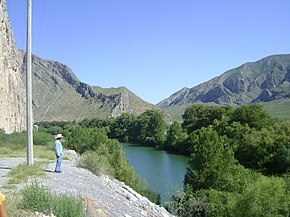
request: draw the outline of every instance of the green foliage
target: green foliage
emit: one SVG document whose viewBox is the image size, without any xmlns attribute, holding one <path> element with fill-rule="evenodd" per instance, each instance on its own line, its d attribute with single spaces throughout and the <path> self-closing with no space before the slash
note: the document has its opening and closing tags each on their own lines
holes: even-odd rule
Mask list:
<svg viewBox="0 0 290 217">
<path fill-rule="evenodd" d="M 267 125 L 270 123 L 271 119 L 270 115 L 263 109 L 262 105 L 256 104 L 250 104 L 252 105 L 242 106 L 234 111 L 232 115 L 232 122 L 238 122 L 242 124 L 247 124 L 251 127 L 255 128 L 260 129 L 266 125 Z"/>
<path fill-rule="evenodd" d="M 45 175 L 45 173 L 41 168 L 41 163 L 37 162 L 32 165 L 33 166 L 29 166 L 26 164 L 22 164 L 18 165 L 15 169 L 12 170 L 8 173 L 9 179 L 7 183 L 10 184 L 18 184 L 22 182 L 26 182 L 27 181 L 29 177 L 41 177 Z"/>
<path fill-rule="evenodd" d="M 220 191 L 213 189 L 193 191 L 191 187 L 187 185 L 184 192 L 180 191 L 173 195 L 170 202 L 166 206 L 170 212 L 176 215 L 183 217 L 194 217 L 198 216 L 203 217 L 201 216 L 214 217 L 218 217 L 235 216 L 231 214 L 235 203 L 236 198 L 236 194 Z"/>
<path fill-rule="evenodd" d="M 0 147 L 9 147 L 10 150 L 23 150 L 26 146 L 26 133 L 17 133 L 5 134 L 4 132 L 0 132 Z"/>
<path fill-rule="evenodd" d="M 230 116 L 233 111 L 233 109 L 232 108 L 228 106 L 224 107 L 211 106 L 197 105 L 192 105 L 186 109 L 182 117 L 183 117 L 183 125 L 182 123 L 183 128 L 187 130 L 189 133 L 194 131 L 203 127 L 207 127 L 215 123 L 213 122 L 217 120 L 221 120 L 226 116 Z"/>
<path fill-rule="evenodd" d="M 230 149 L 224 147 L 223 139 L 217 133 L 211 126 L 207 128 L 201 128 L 197 133 L 193 133 L 189 135 L 189 142 L 191 145 L 191 155 L 189 159 L 189 167 L 185 179 L 185 183 L 188 183 L 196 189 L 208 189 L 216 185 L 216 181 L 233 162 L 233 154 Z"/>
<path fill-rule="evenodd" d="M 147 111 L 141 114 L 138 118 L 135 125 L 135 131 L 133 135 L 135 135 L 138 143 L 158 146 L 164 142 L 166 138 L 165 136 L 167 128 L 167 125 L 164 118 L 165 114 L 162 112 L 158 110 L 147 110 Z"/>
<path fill-rule="evenodd" d="M 21 205 L 23 209 L 29 209 L 29 210 L 41 212 L 46 213 L 50 213 L 51 210 L 50 210 L 52 202 L 52 196 L 50 192 L 46 189 L 42 187 L 40 187 L 38 183 L 34 182 L 31 186 L 28 186 L 22 190 L 21 195 L 22 193 L 22 200 Z"/>
<path fill-rule="evenodd" d="M 77 125 L 72 128 L 70 133 L 66 138 L 64 142 L 64 146 L 74 150 L 82 154 L 83 153 L 90 150 L 97 150 L 100 145 L 105 144 L 107 143 L 108 139 L 107 133 L 107 129 L 105 128 L 94 128 L 96 129 L 87 128 Z"/>
<path fill-rule="evenodd" d="M 290 186 L 289 176 L 285 174 L 284 178 L 274 177 L 267 177 L 257 173 L 257 170 L 267 174 L 284 174 L 289 170 L 290 128 L 289 122 L 274 122 L 262 108 L 262 106 L 252 105 L 239 108 L 232 110 L 227 110 L 219 116 L 211 113 L 215 110 L 201 107 L 203 106 L 192 107 L 185 111 L 183 126 L 190 132 L 187 142 L 190 147 L 191 154 L 189 160 L 189 165 L 185 179 L 186 186 L 185 192 L 173 196 L 171 201 L 174 212 L 181 216 L 289 216 L 290 204 L 289 192 Z M 242 165 L 247 167 L 255 170 L 245 169 Z M 239 161 L 237 162 L 234 157 Z"/>
<path fill-rule="evenodd" d="M 52 143 L 53 143 L 53 136 L 51 134 L 44 132 L 34 132 L 33 135 L 33 141 L 34 145 L 37 145 L 46 146 Z"/>
<path fill-rule="evenodd" d="M 104 171 L 125 182 L 138 191 L 150 195 L 153 200 L 157 198 L 156 193 L 151 194 L 129 166 L 122 151 L 116 141 L 108 139 L 108 136 L 123 141 L 152 146 L 160 146 L 166 150 L 189 155 L 189 164 L 185 180 L 185 191 L 175 194 L 172 198 L 170 211 L 180 216 L 289 216 L 289 201 L 290 183 L 289 179 L 290 157 L 290 123 L 274 121 L 263 109 L 260 105 L 243 106 L 239 108 L 194 105 L 187 108 L 183 116 L 183 123 L 174 122 L 168 129 L 162 112 L 154 110 L 148 110 L 137 117 L 127 114 L 103 121 L 99 120 L 84 120 L 80 126 L 71 127 L 61 126 L 61 129 L 70 129 L 66 140 L 65 145 L 83 153 L 85 152 L 83 162 L 96 173 Z M 282 175 L 283 178 L 267 177 L 263 175 Z M 265 200 L 273 194 L 273 198 L 265 202 Z"/>
<path fill-rule="evenodd" d="M 52 193 L 47 189 L 39 185 L 36 181 L 29 186 L 22 190 L 21 194 L 22 194 L 21 208 L 41 212 L 47 214 L 53 213 L 55 216 L 62 217 L 72 216 L 77 217 L 81 217 L 88 216 L 86 212 L 85 206 L 83 204 L 81 199 L 74 196 L 62 195 L 57 196 L 57 195 Z"/>
<path fill-rule="evenodd" d="M 66 143 L 68 147 L 72 147 L 79 152 L 83 153 L 81 160 L 79 162 L 80 166 L 89 170 L 97 175 L 101 174 L 105 174 L 110 175 L 130 186 L 138 192 L 145 194 L 150 200 L 154 201 L 158 201 L 158 195 L 153 191 L 147 187 L 141 185 L 141 181 L 136 175 L 133 168 L 129 164 L 125 156 L 123 149 L 120 144 L 117 140 L 108 139 L 105 128 L 97 129 L 93 129 L 77 126 L 72 129 L 72 133 L 68 137 Z"/>
<path fill-rule="evenodd" d="M 173 214 L 178 214 L 178 216 L 187 216 L 232 217 L 273 216 L 287 217 L 290 213 L 290 198 L 289 189 L 284 179 L 277 177 L 269 177 L 258 175 L 252 181 L 250 176 L 245 177 L 248 179 L 247 183 L 242 187 L 243 189 L 240 193 L 236 192 L 221 191 L 213 188 L 207 189 L 201 189 L 194 191 L 193 190 L 191 185 L 187 185 L 184 192 L 178 192 L 172 196 L 171 200 L 167 206 Z M 238 181 L 238 177 L 235 177 L 234 182 Z"/>
<path fill-rule="evenodd" d="M 277 123 L 270 125 L 264 127 L 259 130 L 255 128 L 243 127 L 240 124 L 236 130 L 232 125 L 231 130 L 237 133 L 231 138 L 238 144 L 235 152 L 235 156 L 241 164 L 249 168 L 256 169 L 266 174 L 281 174 L 286 172 L 290 167 L 290 157 L 289 153 L 290 147 L 290 126 L 289 122 L 284 122 L 280 123 Z"/>
<path fill-rule="evenodd" d="M 79 166 L 83 168 L 87 169 L 93 173 L 97 175 L 103 174 L 111 176 L 115 175 L 114 174 L 114 170 L 111 166 L 109 161 L 106 156 L 101 155 L 96 152 L 90 151 L 88 151 L 84 153 L 78 163 Z"/>
<path fill-rule="evenodd" d="M 168 131 L 167 134 L 167 138 L 165 144 L 164 143 L 164 148 L 169 151 L 182 154 L 188 154 L 189 152 L 188 147 L 187 147 L 185 142 L 187 138 L 188 137 L 186 132 L 182 129 L 181 124 L 175 121 L 174 121 L 172 125 L 170 126 Z"/>
<path fill-rule="evenodd" d="M 129 140 L 133 140 L 134 139 L 132 135 L 134 131 L 135 121 L 136 123 L 136 118 L 135 116 L 131 114 L 123 113 L 122 115 L 116 118 L 116 120 L 112 123 L 111 128 L 110 126 L 111 132 L 110 137 L 118 139 L 120 141 L 125 142 L 129 142 Z"/>
<path fill-rule="evenodd" d="M 280 217 L 284 216 L 285 217 L 289 216 L 290 212 L 290 198 L 289 191 L 287 194 L 285 181 L 283 179 L 276 177 L 267 177 L 261 176 L 258 180 L 250 185 L 246 186 L 245 190 L 237 199 L 236 204 L 234 208 L 235 212 L 235 216 L 240 217 L 271 216 Z"/>
</svg>

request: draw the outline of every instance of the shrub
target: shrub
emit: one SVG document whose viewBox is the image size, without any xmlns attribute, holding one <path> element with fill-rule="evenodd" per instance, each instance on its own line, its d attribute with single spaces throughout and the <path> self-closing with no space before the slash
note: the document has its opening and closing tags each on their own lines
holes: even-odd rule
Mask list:
<svg viewBox="0 0 290 217">
<path fill-rule="evenodd" d="M 31 185 L 22 190 L 22 197 L 21 208 L 29 210 L 41 212 L 47 214 L 52 213 L 58 217 L 69 217 L 67 216 L 80 217 L 87 216 L 85 207 L 82 202 L 81 198 L 69 195 L 61 195 L 59 196 L 50 192 L 46 187 L 40 186 L 37 182 L 33 182 Z"/>
<path fill-rule="evenodd" d="M 53 143 L 53 136 L 51 134 L 43 132 L 34 132 L 33 135 L 33 141 L 34 145 L 37 145 L 46 146 L 52 143 Z"/>
<path fill-rule="evenodd" d="M 89 151 L 85 153 L 84 153 L 78 163 L 80 167 L 87 169 L 93 173 L 97 175 L 103 174 L 112 176 L 114 174 L 114 170 L 111 166 L 108 160 L 105 156 L 97 154 L 96 152 Z"/>
<path fill-rule="evenodd" d="M 238 197 L 237 202 L 235 208 L 235 216 L 239 217 L 239 216 L 243 217 L 262 216 L 275 216 L 280 217 L 285 216 L 289 216 L 290 212 L 289 208 L 290 197 L 288 193 L 287 193 L 285 180 L 281 178 L 275 177 L 269 177 L 261 176 L 257 181 L 252 184 L 247 186 L 244 192 Z"/>
<path fill-rule="evenodd" d="M 21 208 L 44 213 L 50 213 L 51 210 L 50 210 L 52 202 L 52 196 L 51 192 L 47 189 L 43 187 L 41 187 L 37 182 L 33 182 L 31 186 L 27 186 L 26 188 L 22 190 L 22 199 Z"/>
</svg>

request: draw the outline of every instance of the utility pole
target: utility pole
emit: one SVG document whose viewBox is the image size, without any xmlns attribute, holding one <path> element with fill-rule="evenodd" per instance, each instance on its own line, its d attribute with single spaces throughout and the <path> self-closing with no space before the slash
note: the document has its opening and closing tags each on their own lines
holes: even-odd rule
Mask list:
<svg viewBox="0 0 290 217">
<path fill-rule="evenodd" d="M 27 42 L 26 47 L 27 45 L 26 58 L 27 62 L 26 71 L 26 109 L 27 129 L 27 163 L 29 166 L 33 165 L 33 127 L 32 123 L 33 119 L 32 110 L 32 75 L 31 70 L 32 72 L 32 67 L 31 61 L 32 63 L 31 54 L 31 31 L 32 21 L 31 17 L 32 13 L 32 0 L 27 0 Z"/>
</svg>

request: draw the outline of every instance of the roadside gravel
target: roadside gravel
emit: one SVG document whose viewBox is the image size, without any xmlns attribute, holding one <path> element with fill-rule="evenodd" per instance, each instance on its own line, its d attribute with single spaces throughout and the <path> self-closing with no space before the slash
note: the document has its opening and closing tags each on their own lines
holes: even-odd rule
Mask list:
<svg viewBox="0 0 290 217">
<path fill-rule="evenodd" d="M 113 179 L 107 176 L 96 176 L 87 170 L 77 167 L 74 159 L 63 161 L 61 173 L 54 173 L 55 162 L 50 162 L 44 169 L 46 173 L 46 177 L 42 179 L 38 178 L 39 183 L 47 187 L 57 194 L 69 194 L 82 197 L 91 212 L 91 216 L 110 217 L 118 217 L 122 216 L 127 217 L 160 217 L 167 217 L 172 216 L 163 208 L 151 202 L 146 198 L 142 196 L 129 187 L 115 179 Z M 6 158 L 4 159 L 0 159 L 0 191 L 6 193 L 4 192 L 10 191 L 2 187 L 5 186 L 7 179 L 7 173 L 18 165 L 26 162 L 26 159 L 20 158 Z M 27 183 L 23 183 L 16 186 L 18 190 L 22 189 Z"/>
</svg>

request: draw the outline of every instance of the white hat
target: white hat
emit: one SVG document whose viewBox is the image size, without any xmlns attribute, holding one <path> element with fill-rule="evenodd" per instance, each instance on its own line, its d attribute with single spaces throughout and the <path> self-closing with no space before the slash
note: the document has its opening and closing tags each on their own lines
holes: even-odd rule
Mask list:
<svg viewBox="0 0 290 217">
<path fill-rule="evenodd" d="M 63 134 L 58 134 L 54 137 L 57 139 L 64 137 L 61 135 Z"/>
</svg>

